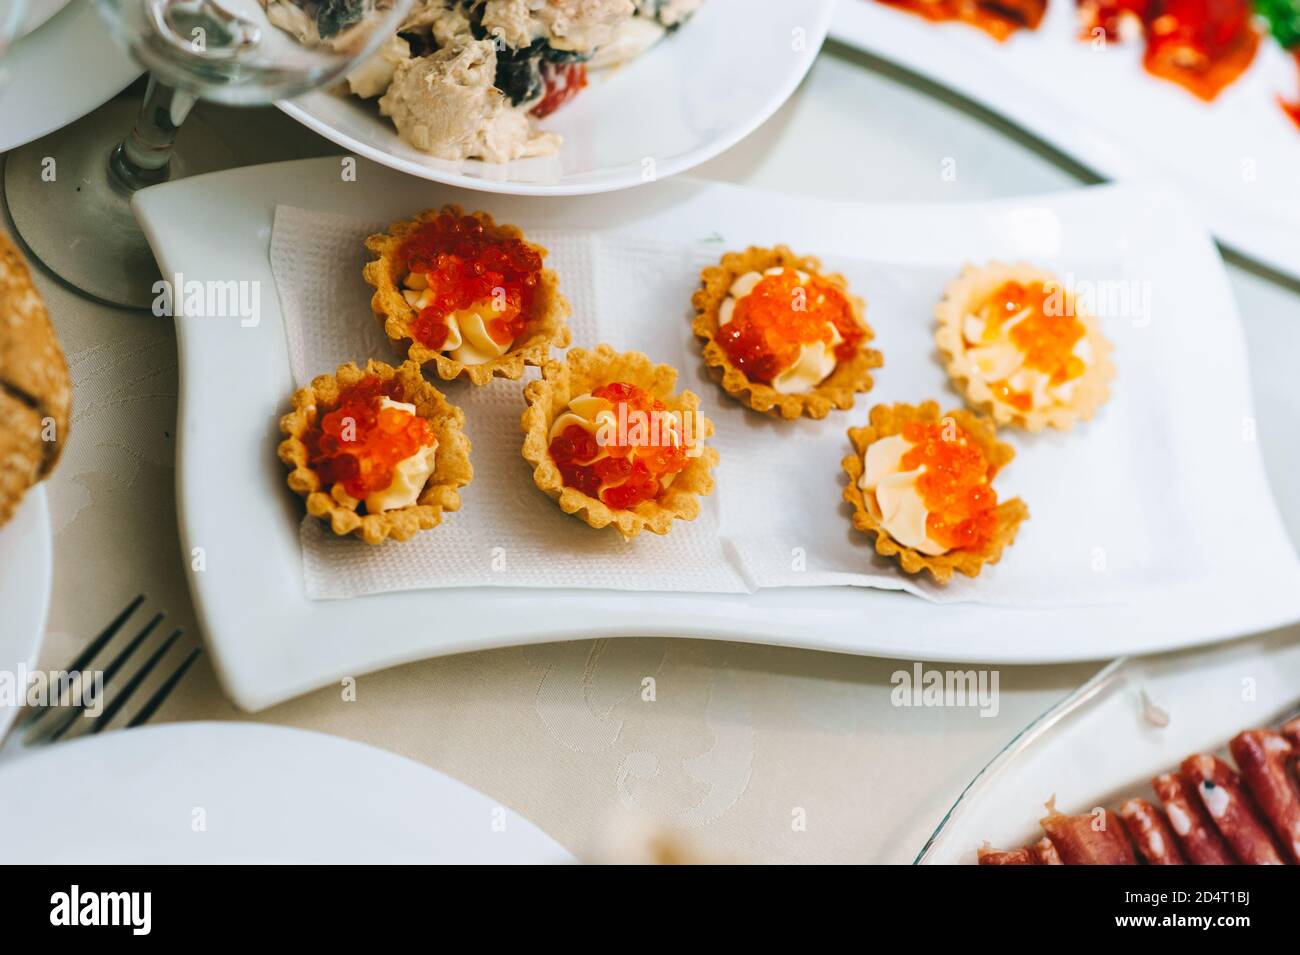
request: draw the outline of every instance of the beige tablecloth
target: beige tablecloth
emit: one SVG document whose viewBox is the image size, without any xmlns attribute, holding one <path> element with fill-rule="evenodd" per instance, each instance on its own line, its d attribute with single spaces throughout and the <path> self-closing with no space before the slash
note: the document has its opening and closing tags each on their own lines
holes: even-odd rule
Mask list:
<svg viewBox="0 0 1300 955">
<path fill-rule="evenodd" d="M 683 832 L 703 853 L 754 861 L 909 862 L 964 784 L 1019 729 L 1096 670 L 1097 664 L 1001 669 L 999 713 L 986 719 L 973 709 L 900 709 L 890 705 L 890 674 L 911 663 L 705 641 L 627 639 L 571 642 L 431 660 L 360 678 L 354 702 L 332 687 L 248 717 L 224 699 L 205 658 L 193 669 L 156 720 L 253 719 L 337 734 L 411 757 L 467 782 L 535 821 L 581 857 L 593 857 L 623 813 L 645 813 Z M 173 467 L 177 369 L 172 327 L 156 317 L 92 305 L 43 275 L 38 277 L 67 352 L 75 383 L 74 422 L 66 456 L 49 486 L 55 544 L 55 589 L 42 665 L 60 666 L 137 592 L 196 634 L 176 531 Z M 762 130 L 698 172 L 707 176 L 789 191 L 870 199 L 957 200 L 1070 188 L 1079 181 L 1028 144 L 898 81 L 889 70 L 845 50 L 826 50 L 800 92 Z M 1300 295 L 1236 268 L 1232 280 L 1248 324 L 1256 370 L 1261 439 L 1292 536 L 1300 529 L 1300 506 L 1293 478 L 1298 452 L 1280 437 L 1298 418 L 1300 387 L 1286 369 L 1300 366 Z M 203 115 L 234 142 L 243 163 L 338 151 L 272 109 L 233 111 L 203 106 Z M 957 159 L 957 181 L 940 176 L 947 157 Z M 643 678 L 654 677 L 654 701 L 642 699 Z"/>
</svg>

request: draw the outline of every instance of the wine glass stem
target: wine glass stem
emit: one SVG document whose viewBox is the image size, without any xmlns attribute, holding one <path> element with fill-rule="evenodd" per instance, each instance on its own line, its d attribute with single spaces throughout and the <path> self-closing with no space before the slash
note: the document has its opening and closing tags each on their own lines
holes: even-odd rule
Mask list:
<svg viewBox="0 0 1300 955">
<path fill-rule="evenodd" d="M 151 74 L 136 122 L 128 136 L 112 150 L 109 160 L 110 179 L 115 187 L 127 193 L 166 181 L 169 177 L 169 164 L 176 135 L 196 102 L 194 95 L 161 82 Z"/>
</svg>

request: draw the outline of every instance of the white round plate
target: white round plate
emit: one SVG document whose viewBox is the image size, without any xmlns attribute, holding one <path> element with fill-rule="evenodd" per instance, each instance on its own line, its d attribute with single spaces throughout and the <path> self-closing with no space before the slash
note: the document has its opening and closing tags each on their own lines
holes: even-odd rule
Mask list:
<svg viewBox="0 0 1300 955">
<path fill-rule="evenodd" d="M 28 143 L 89 113 L 130 84 L 142 72 L 125 51 L 108 37 L 107 27 L 88 0 L 73 0 L 44 26 L 12 45 L 3 63 L 8 82 L 0 85 L 0 153 Z"/>
<path fill-rule="evenodd" d="M 517 195 L 575 195 L 619 190 L 674 175 L 716 156 L 760 126 L 793 93 L 820 50 L 834 6 L 834 0 L 709 0 L 690 21 L 634 62 L 621 68 L 593 73 L 589 88 L 541 124 L 565 137 L 558 155 L 499 164 L 471 160 L 456 162 L 435 159 L 408 146 L 371 102 L 319 90 L 279 105 L 286 113 L 348 150 L 408 174 L 469 189 Z"/>
<path fill-rule="evenodd" d="M 28 0 L 27 10 L 21 27 L 18 33 L 19 37 L 26 36 L 40 27 L 66 6 L 71 0 Z"/>
<path fill-rule="evenodd" d="M 469 787 L 416 762 L 359 743 L 296 729 L 248 724 L 198 722 L 110 732 L 22 755 L 0 769 L 0 860 L 6 863 L 478 863 L 519 864 L 572 863 L 573 857 L 538 828 Z"/>
<path fill-rule="evenodd" d="M 44 631 L 52 581 L 52 550 L 47 501 L 44 488 L 39 486 L 28 492 L 13 518 L 0 529 L 0 631 L 0 673 L 16 681 L 19 671 L 33 665 Z M 0 739 L 4 734 L 18 709 L 0 703 Z"/>
</svg>

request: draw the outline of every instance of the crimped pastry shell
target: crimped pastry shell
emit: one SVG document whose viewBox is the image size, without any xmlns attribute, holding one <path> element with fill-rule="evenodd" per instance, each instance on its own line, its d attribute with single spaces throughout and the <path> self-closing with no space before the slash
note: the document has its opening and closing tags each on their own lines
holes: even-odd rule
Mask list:
<svg viewBox="0 0 1300 955">
<path fill-rule="evenodd" d="M 997 400 L 988 385 L 972 373 L 972 364 L 967 356 L 962 327 L 964 316 L 1006 281 L 1054 283 L 1058 281 L 1052 274 L 1025 263 L 1005 264 L 994 262 L 982 267 L 967 265 L 958 277 L 949 283 L 935 312 L 938 322 L 935 339 L 950 379 L 974 409 L 993 416 L 998 425 L 1011 425 L 1037 433 L 1050 426 L 1062 431 L 1069 430 L 1077 421 L 1091 419 L 1109 396 L 1109 381 L 1116 373 L 1111 356 L 1114 346 L 1103 334 L 1095 317 L 1074 309 L 1075 316 L 1084 326 L 1095 358 L 1076 385 L 1069 403 L 1024 411 Z"/>
<path fill-rule="evenodd" d="M 327 521 L 336 536 L 354 535 L 369 544 L 377 544 L 390 537 L 404 541 L 418 532 L 438 526 L 444 513 L 460 509 L 459 489 L 469 484 L 474 476 L 470 460 L 471 443 L 464 432 L 465 415 L 459 408 L 449 404 L 441 392 L 423 378 L 418 363 L 409 360 L 396 368 L 372 359 L 363 370 L 353 363 L 340 364 L 335 374 L 319 376 L 292 397 L 293 410 L 281 419 L 280 428 L 287 437 L 278 445 L 278 458 L 291 469 L 286 481 L 291 489 L 306 499 L 308 513 Z M 309 466 L 308 449 L 302 439 L 322 411 L 336 407 L 340 391 L 360 381 L 368 373 L 387 381 L 395 377 L 403 384 L 404 400 L 416 406 L 417 413 L 431 423 L 438 441 L 434 469 L 415 505 L 375 514 L 357 514 L 359 503 L 340 489 L 333 493 L 322 487 L 318 474 Z"/>
<path fill-rule="evenodd" d="M 820 260 L 811 256 L 798 256 L 784 245 L 771 249 L 751 247 L 742 252 L 725 253 L 719 264 L 702 269 L 700 286 L 691 299 L 696 313 L 691 328 L 703 344 L 703 357 L 711 375 L 729 395 L 754 410 L 786 419 L 794 419 L 804 415 L 817 419 L 824 418 L 832 408 L 848 409 L 853 406 L 855 392 L 868 392 L 873 386 L 872 370 L 883 365 L 882 353 L 865 345 L 874 338 L 874 332 L 864 318 L 865 302 L 847 291 L 847 281 L 840 274 L 822 274 Z M 777 265 L 816 275 L 841 290 L 850 303 L 855 319 L 865 332 L 864 345 L 851 360 L 838 363 L 833 371 L 823 382 L 807 393 L 781 394 L 769 385 L 750 381 L 743 371 L 733 365 L 725 351 L 715 338 L 719 328 L 719 310 L 736 278 L 751 271 L 762 272 Z"/>
<path fill-rule="evenodd" d="M 523 333 L 506 353 L 482 364 L 466 365 L 441 352 L 427 348 L 413 338 L 412 326 L 418 312 L 402 296 L 400 250 L 406 239 L 422 226 L 443 214 L 458 216 L 465 214 L 458 205 L 449 204 L 441 208 L 422 211 L 411 219 L 392 222 L 387 233 L 372 235 L 366 239 L 366 247 L 378 256 L 363 269 L 364 279 L 376 289 L 372 297 L 372 311 L 382 323 L 387 337 L 413 360 L 424 366 L 433 365 L 442 380 L 453 380 L 464 374 L 476 386 L 486 385 L 495 377 L 518 380 L 526 365 L 541 365 L 548 357 L 551 348 L 564 349 L 572 340 L 566 321 L 570 311 L 569 303 L 560 292 L 558 278 L 553 270 L 543 268 L 538 289 Z M 520 229 L 510 225 L 498 225 L 488 213 L 472 212 L 488 233 L 500 238 L 525 239 Z M 529 241 L 530 246 L 544 258 L 548 254 L 545 248 Z"/>
<path fill-rule="evenodd" d="M 847 429 L 854 453 L 843 458 L 842 466 L 849 479 L 842 496 L 853 506 L 852 523 L 856 529 L 874 537 L 875 550 L 882 555 L 895 557 L 903 570 L 911 575 L 928 570 L 937 583 L 947 583 L 955 570 L 969 577 L 977 577 L 984 565 L 997 563 L 1004 549 L 1013 543 L 1020 523 L 1029 517 L 1028 507 L 1018 498 L 1000 502 L 997 507 L 998 525 L 994 536 L 981 551 L 955 550 L 936 556 L 927 555 L 894 540 L 880 522 L 874 506 L 858 483 L 864 471 L 863 457 L 868 447 L 879 439 L 900 433 L 911 420 L 934 424 L 949 416 L 980 446 L 989 462 L 1000 470 L 1013 459 L 1015 451 L 1011 446 L 997 440 L 995 426 L 991 419 L 960 409 L 941 415 L 937 402 L 927 401 L 918 406 L 908 404 L 876 405 L 870 410 L 868 427 Z"/>
<path fill-rule="evenodd" d="M 712 493 L 714 482 L 710 472 L 719 460 L 717 449 L 706 446 L 675 479 L 656 501 L 643 501 L 631 510 L 615 510 L 600 501 L 564 484 L 559 470 L 549 453 L 549 431 L 555 419 L 563 412 L 572 398 L 613 381 L 624 381 L 646 390 L 672 411 L 687 412 L 699 418 L 702 437 L 713 435 L 713 424 L 699 413 L 699 397 L 689 391 L 672 394 L 678 373 L 670 365 L 656 364 L 639 352 L 618 353 L 604 343 L 593 350 L 573 349 L 561 360 L 549 360 L 543 368 L 542 377 L 529 383 L 523 392 L 528 405 L 520 421 L 525 436 L 521 454 L 534 468 L 535 485 L 558 503 L 562 510 L 599 529 L 611 524 L 628 540 L 644 529 L 656 534 L 666 534 L 674 520 L 694 520 L 699 514 L 699 498 Z"/>
</svg>

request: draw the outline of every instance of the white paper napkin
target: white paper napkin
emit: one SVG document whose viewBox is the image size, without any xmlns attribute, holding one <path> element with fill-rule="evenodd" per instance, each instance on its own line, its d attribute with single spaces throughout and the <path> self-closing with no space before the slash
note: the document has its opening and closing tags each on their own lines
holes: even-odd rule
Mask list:
<svg viewBox="0 0 1300 955">
<path fill-rule="evenodd" d="M 1160 335 L 1116 320 L 1105 329 L 1116 342 L 1119 374 L 1111 401 L 1098 419 L 1064 435 L 1003 435 L 1019 448 L 1017 457 L 998 478 L 999 497 L 1022 496 L 1032 513 L 1013 547 L 975 580 L 958 577 L 945 587 L 903 574 L 850 525 L 840 460 L 849 450 L 846 428 L 863 424 L 875 402 L 938 400 L 947 408 L 959 405 L 934 352 L 932 311 L 945 283 L 958 270 L 824 257 L 868 302 L 867 316 L 886 359 L 874 389 L 849 412 L 834 412 L 822 421 L 779 422 L 749 411 L 725 396 L 706 374 L 690 329 L 690 301 L 700 266 L 721 254 L 718 246 L 529 229 L 529 237 L 546 246 L 572 308 L 573 344 L 640 350 L 679 369 L 679 386 L 696 391 L 717 430 L 717 487 L 694 522 L 676 523 L 666 538 L 644 533 L 626 543 L 612 530 L 597 531 L 566 515 L 535 487 L 520 450 L 523 382 L 498 380 L 484 388 L 433 380 L 467 415 L 475 476 L 458 511 L 431 532 L 377 546 L 335 537 L 321 521 L 306 517 L 301 528 L 306 592 L 312 598 L 339 598 L 406 589 L 478 586 L 575 587 L 657 591 L 747 592 L 761 587 L 849 585 L 905 590 L 936 601 L 962 600 L 1031 606 L 1095 604 L 1128 600 L 1137 592 L 1203 575 L 1206 561 L 1180 475 L 1186 467 L 1213 468 L 1216 460 L 1173 461 L 1158 440 L 1161 399 Z M 283 312 L 293 376 L 300 385 L 346 360 L 401 360 L 369 311 L 370 287 L 361 279 L 365 236 L 387 225 L 280 206 L 276 211 L 270 255 Z M 1123 275 L 1121 263 L 1068 263 L 1074 275 Z"/>
</svg>

